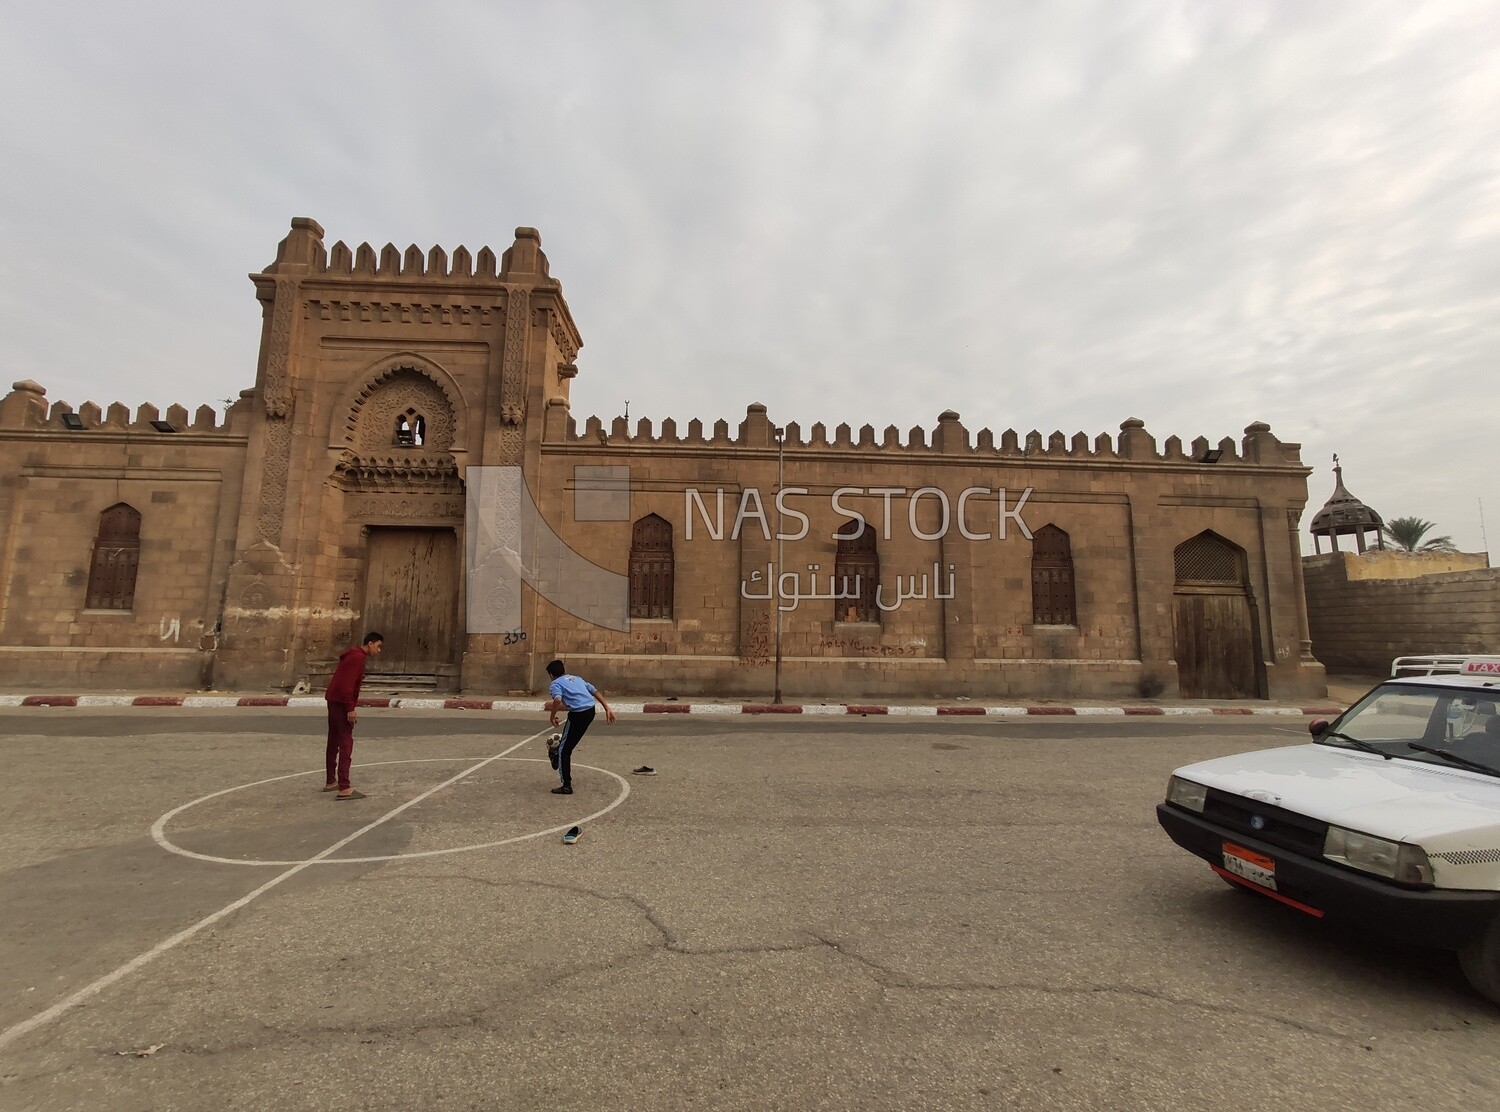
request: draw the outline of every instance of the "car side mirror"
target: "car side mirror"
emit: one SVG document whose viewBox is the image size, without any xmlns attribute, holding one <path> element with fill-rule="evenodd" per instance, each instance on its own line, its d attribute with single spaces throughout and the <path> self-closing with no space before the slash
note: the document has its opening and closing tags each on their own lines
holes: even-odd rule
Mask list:
<svg viewBox="0 0 1500 1112">
<path fill-rule="evenodd" d="M 1330 727 L 1329 720 L 1318 718 L 1309 723 L 1308 728 L 1309 732 L 1313 738 L 1317 738 L 1327 731 Z"/>
</svg>

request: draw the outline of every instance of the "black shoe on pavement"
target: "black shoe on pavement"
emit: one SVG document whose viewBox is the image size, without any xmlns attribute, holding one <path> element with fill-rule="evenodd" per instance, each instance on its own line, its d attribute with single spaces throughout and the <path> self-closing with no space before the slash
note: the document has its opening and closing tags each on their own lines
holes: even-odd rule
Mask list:
<svg viewBox="0 0 1500 1112">
<path fill-rule="evenodd" d="M 551 794 L 557 794 L 562 795 L 573 794 L 573 789 L 569 786 L 564 785 L 551 790 Z"/>
<path fill-rule="evenodd" d="M 644 765 L 633 770 L 633 774 L 640 775 L 655 775 L 656 771 L 653 767 Z"/>
</svg>

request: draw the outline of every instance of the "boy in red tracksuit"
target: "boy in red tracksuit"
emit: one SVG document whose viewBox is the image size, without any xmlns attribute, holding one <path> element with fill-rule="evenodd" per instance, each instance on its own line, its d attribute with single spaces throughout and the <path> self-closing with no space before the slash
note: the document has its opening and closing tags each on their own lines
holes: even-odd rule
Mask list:
<svg viewBox="0 0 1500 1112">
<path fill-rule="evenodd" d="M 383 646 L 383 636 L 377 632 L 368 632 L 361 645 L 347 650 L 342 654 L 325 693 L 328 709 L 328 734 L 326 754 L 327 779 L 323 792 L 337 791 L 336 799 L 342 800 L 366 798 L 364 793 L 353 790 L 350 781 L 353 746 L 353 726 L 357 719 L 357 704 L 368 657 L 379 654 Z"/>
</svg>

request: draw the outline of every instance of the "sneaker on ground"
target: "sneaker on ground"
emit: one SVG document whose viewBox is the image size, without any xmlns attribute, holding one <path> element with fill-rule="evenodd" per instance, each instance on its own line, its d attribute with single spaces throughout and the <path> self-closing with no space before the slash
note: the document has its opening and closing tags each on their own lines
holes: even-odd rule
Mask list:
<svg viewBox="0 0 1500 1112">
<path fill-rule="evenodd" d="M 656 771 L 653 767 L 645 765 L 633 769 L 633 773 L 637 775 L 655 775 Z"/>
</svg>

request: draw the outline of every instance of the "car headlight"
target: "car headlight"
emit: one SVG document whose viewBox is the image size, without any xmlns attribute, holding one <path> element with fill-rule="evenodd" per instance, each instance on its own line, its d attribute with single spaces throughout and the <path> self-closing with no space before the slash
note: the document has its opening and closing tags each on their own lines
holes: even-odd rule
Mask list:
<svg viewBox="0 0 1500 1112">
<path fill-rule="evenodd" d="M 1358 870 L 1409 884 L 1432 884 L 1433 874 L 1428 857 L 1421 847 L 1380 838 L 1330 825 L 1327 832 L 1323 853 L 1324 857 Z"/>
<path fill-rule="evenodd" d="M 1167 801 L 1194 812 L 1202 814 L 1205 807 L 1207 787 L 1181 778 L 1174 776 L 1170 777 L 1167 789 Z"/>
</svg>

